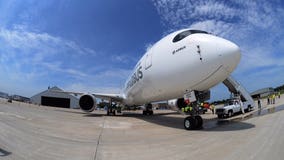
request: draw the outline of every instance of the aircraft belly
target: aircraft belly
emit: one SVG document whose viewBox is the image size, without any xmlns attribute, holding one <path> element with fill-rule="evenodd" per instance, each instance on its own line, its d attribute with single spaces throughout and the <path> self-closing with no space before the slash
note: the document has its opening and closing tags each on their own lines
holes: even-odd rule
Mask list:
<svg viewBox="0 0 284 160">
<path fill-rule="evenodd" d="M 192 87 L 193 90 L 197 90 L 201 91 L 206 90 L 210 88 L 211 88 L 216 85 L 220 82 L 224 81 L 229 75 L 229 73 L 225 71 L 226 70 L 222 67 L 224 66 L 221 66 L 219 67 L 213 72 L 206 77 L 204 77 L 201 81 L 197 83 L 193 86 Z"/>
</svg>

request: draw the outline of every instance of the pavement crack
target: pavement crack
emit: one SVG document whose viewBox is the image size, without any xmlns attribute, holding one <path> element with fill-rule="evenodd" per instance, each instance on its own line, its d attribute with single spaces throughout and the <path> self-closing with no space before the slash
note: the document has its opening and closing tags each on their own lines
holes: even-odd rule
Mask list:
<svg viewBox="0 0 284 160">
<path fill-rule="evenodd" d="M 94 159 L 95 160 L 97 159 L 98 147 L 99 149 L 100 142 L 104 127 L 105 127 L 105 124 L 106 116 L 104 116 L 103 123 L 102 127 L 100 131 L 99 138 L 98 138 L 95 152 Z"/>
</svg>

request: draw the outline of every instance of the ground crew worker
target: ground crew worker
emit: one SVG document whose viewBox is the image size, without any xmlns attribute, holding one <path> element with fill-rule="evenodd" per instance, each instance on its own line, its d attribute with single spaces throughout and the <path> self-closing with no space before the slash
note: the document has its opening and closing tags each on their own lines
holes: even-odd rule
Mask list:
<svg viewBox="0 0 284 160">
<path fill-rule="evenodd" d="M 184 101 L 187 106 L 190 102 L 189 99 L 187 99 Z"/>
<path fill-rule="evenodd" d="M 121 113 L 122 108 L 119 104 L 117 107 L 117 113 Z"/>
<path fill-rule="evenodd" d="M 204 103 L 203 107 L 209 109 L 210 107 L 209 103 Z"/>
<path fill-rule="evenodd" d="M 268 95 L 267 98 L 267 105 L 270 105 L 270 95 Z"/>
<path fill-rule="evenodd" d="M 243 103 L 241 99 L 241 97 L 239 97 L 238 102 L 240 106 L 242 113 L 242 114 L 246 113 L 244 111 Z"/>
<path fill-rule="evenodd" d="M 276 97 L 274 93 L 272 96 L 272 103 L 275 104 L 275 99 Z"/>
<path fill-rule="evenodd" d="M 192 112 L 193 110 L 193 108 L 191 104 L 187 105 L 189 106 L 189 112 Z"/>
<path fill-rule="evenodd" d="M 213 103 L 212 105 L 211 103 L 210 108 L 212 112 L 213 115 L 214 113 L 215 107 Z"/>
<path fill-rule="evenodd" d="M 260 110 L 261 106 L 261 102 L 259 96 L 258 98 L 258 107 Z"/>
<path fill-rule="evenodd" d="M 184 101 L 186 105 L 187 106 L 182 108 L 182 112 L 188 112 L 189 110 L 189 106 L 190 102 L 189 99 L 187 99 Z"/>
<path fill-rule="evenodd" d="M 189 103 L 185 108 L 185 112 L 189 112 L 190 110 L 190 108 Z"/>
<path fill-rule="evenodd" d="M 278 97 L 280 100 L 280 95 L 281 95 L 279 91 L 278 93 Z"/>
</svg>

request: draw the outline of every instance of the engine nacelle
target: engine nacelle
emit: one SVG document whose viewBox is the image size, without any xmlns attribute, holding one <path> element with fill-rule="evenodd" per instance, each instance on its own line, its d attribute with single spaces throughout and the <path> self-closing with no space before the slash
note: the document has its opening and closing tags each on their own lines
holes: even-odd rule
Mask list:
<svg viewBox="0 0 284 160">
<path fill-rule="evenodd" d="M 184 102 L 184 98 L 178 98 L 180 99 L 176 99 L 168 100 L 168 106 L 175 110 L 178 109 L 182 109 L 180 108 L 186 107 L 186 103 Z M 196 98 L 195 98 L 196 100 L 192 102 L 196 102 L 197 99 L 198 101 L 202 102 L 206 101 L 210 99 L 210 90 L 205 90 L 207 91 L 194 91 L 194 94 Z"/>
<path fill-rule="evenodd" d="M 97 104 L 96 105 L 96 100 L 94 96 L 89 94 L 85 94 L 81 96 L 79 100 L 79 105 L 82 110 L 86 112 L 91 112 L 95 109 Z"/>
<path fill-rule="evenodd" d="M 184 98 L 178 98 L 180 99 L 176 99 L 168 100 L 168 106 L 175 110 L 178 109 L 180 109 L 186 106 L 186 103 L 184 102 Z"/>
</svg>

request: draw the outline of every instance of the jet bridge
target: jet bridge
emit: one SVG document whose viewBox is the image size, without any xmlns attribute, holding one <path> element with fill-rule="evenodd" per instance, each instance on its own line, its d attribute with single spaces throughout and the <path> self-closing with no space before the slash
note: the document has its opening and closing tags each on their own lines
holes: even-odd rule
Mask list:
<svg viewBox="0 0 284 160">
<path fill-rule="evenodd" d="M 252 103 L 252 107 L 255 107 L 255 104 L 253 99 L 250 95 L 248 91 L 239 83 L 231 76 L 228 77 L 228 78 L 223 81 L 223 83 L 229 90 L 229 91 L 235 95 L 240 95 L 242 101 L 246 101 L 250 103 L 251 105 Z"/>
</svg>

